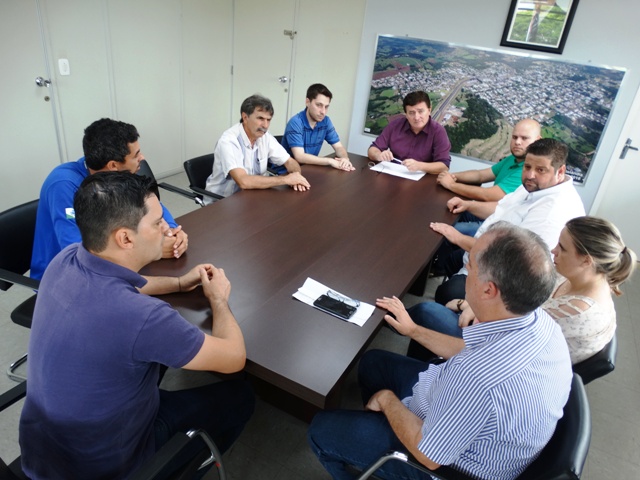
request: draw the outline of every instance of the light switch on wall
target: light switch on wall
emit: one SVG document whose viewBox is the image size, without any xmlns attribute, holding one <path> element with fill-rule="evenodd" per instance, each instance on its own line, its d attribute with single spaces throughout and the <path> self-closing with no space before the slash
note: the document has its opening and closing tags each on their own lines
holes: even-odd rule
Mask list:
<svg viewBox="0 0 640 480">
<path fill-rule="evenodd" d="M 59 71 L 60 75 L 65 76 L 70 75 L 70 67 L 68 59 L 64 59 L 62 58 L 58 60 Z"/>
</svg>

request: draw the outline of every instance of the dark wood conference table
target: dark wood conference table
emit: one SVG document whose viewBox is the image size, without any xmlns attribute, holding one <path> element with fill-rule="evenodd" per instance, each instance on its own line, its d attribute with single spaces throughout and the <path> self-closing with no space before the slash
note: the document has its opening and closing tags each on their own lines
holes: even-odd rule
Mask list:
<svg viewBox="0 0 640 480">
<path fill-rule="evenodd" d="M 189 250 L 179 260 L 159 260 L 145 268 L 142 273 L 157 275 L 180 275 L 199 263 L 210 263 L 223 268 L 232 285 L 230 306 L 243 332 L 247 351 L 246 372 L 259 380 L 319 408 L 339 407 L 341 382 L 385 321 L 384 312 L 378 308 L 362 328 L 317 310 L 293 298 L 292 294 L 310 277 L 352 298 L 372 304 L 377 297 L 404 294 L 425 267 L 442 238 L 428 227 L 431 221 L 452 223 L 456 217 L 446 210 L 446 201 L 453 195 L 437 185 L 435 176 L 427 175 L 418 182 L 368 170 L 366 157 L 349 154 L 356 171 L 346 172 L 326 167 L 304 165 L 301 172 L 312 185 L 308 192 L 297 192 L 288 187 L 243 191 L 176 219 L 189 235 Z M 162 296 L 189 321 L 210 333 L 211 312 L 201 289 L 192 292 Z"/>
</svg>

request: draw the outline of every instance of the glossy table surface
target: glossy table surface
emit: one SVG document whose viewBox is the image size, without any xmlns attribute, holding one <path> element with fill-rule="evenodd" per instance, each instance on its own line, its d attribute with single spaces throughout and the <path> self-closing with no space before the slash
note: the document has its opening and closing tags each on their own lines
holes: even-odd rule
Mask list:
<svg viewBox="0 0 640 480">
<path fill-rule="evenodd" d="M 441 240 L 428 226 L 433 221 L 452 223 L 455 217 L 444 206 L 452 194 L 437 185 L 434 176 L 427 175 L 418 182 L 368 170 L 366 157 L 349 154 L 356 171 L 344 172 L 327 167 L 304 165 L 301 172 L 312 184 L 308 192 L 297 192 L 288 187 L 243 191 L 176 219 L 189 235 L 189 250 L 179 260 L 161 260 L 146 267 L 142 273 L 157 275 L 179 275 L 199 263 L 210 263 L 223 268 L 232 285 L 230 306 L 243 332 L 247 349 L 246 372 L 317 407 L 335 406 L 335 393 L 344 377 L 382 325 L 384 312 L 378 308 L 362 328 L 326 314 L 292 298 L 292 294 L 310 277 L 353 298 L 375 305 L 376 297 L 404 294 L 426 265 Z M 201 289 L 192 292 L 162 296 L 188 320 L 210 332 L 211 312 Z"/>
</svg>

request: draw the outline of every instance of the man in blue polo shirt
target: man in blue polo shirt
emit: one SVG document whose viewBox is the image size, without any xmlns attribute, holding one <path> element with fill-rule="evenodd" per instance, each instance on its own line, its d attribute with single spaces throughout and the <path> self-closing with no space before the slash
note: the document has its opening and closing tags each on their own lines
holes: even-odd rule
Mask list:
<svg viewBox="0 0 640 480">
<path fill-rule="evenodd" d="M 177 432 L 186 432 L 193 428 L 205 429 L 224 453 L 240 434 L 254 409 L 254 395 L 245 379 L 235 378 L 185 390 L 164 391 L 157 387 L 160 364 L 183 369 L 234 373 L 244 369 L 246 353 L 243 335 L 228 305 L 231 286 L 223 271 L 210 264 L 199 264 L 179 277 L 141 276 L 137 272 L 149 263 L 161 258 L 163 240 L 168 228 L 151 179 L 126 172 L 99 172 L 87 177 L 77 191 L 73 205 L 83 243 L 68 246 L 53 259 L 42 280 L 34 313 L 29 346 L 28 378 L 29 390 L 20 419 L 20 442 L 23 470 L 30 479 L 128 479 L 134 471 Z M 166 302 L 150 295 L 193 291 L 197 288 L 211 308 L 210 335 L 191 324 Z M 139 292 L 145 285 L 150 296 Z"/>
<path fill-rule="evenodd" d="M 104 118 L 94 122 L 84 130 L 83 141 L 84 156 L 75 162 L 67 162 L 56 167 L 45 180 L 41 189 L 37 215 L 30 274 L 32 278 L 40 279 L 51 260 L 63 249 L 67 246 L 81 241 L 80 232 L 76 224 L 73 206 L 74 195 L 85 178 L 98 171 L 129 171 L 134 174 L 140 169 L 140 163 L 144 158 L 138 140 L 139 134 L 135 126 L 108 118 Z M 186 251 L 188 244 L 188 236 L 175 221 L 170 212 L 162 205 L 164 218 L 169 226 L 163 246 L 163 258 L 178 258 Z"/>
<path fill-rule="evenodd" d="M 282 141 L 282 145 L 293 158 L 302 164 L 328 165 L 341 170 L 350 171 L 354 169 L 334 127 L 327 113 L 332 98 L 332 94 L 327 87 L 321 84 L 313 84 L 308 89 L 306 95 L 306 108 L 290 119 L 286 127 Z M 332 146 L 335 152 L 335 158 L 318 157 L 320 150 L 325 140 Z"/>
<path fill-rule="evenodd" d="M 445 464 L 474 478 L 515 479 L 537 456 L 550 439 L 569 395 L 572 373 L 568 349 L 559 326 L 539 307 L 553 291 L 555 272 L 547 246 L 539 236 L 528 230 L 502 222 L 489 229 L 473 246 L 468 265 L 467 300 L 477 317 L 476 323 L 463 329 L 463 338 L 450 337 L 418 326 L 412 321 L 398 297 L 378 299 L 377 306 L 390 312 L 384 319 L 398 331 L 447 359 L 443 364 L 434 365 L 390 352 L 371 350 L 364 355 L 359 364 L 359 381 L 367 411 L 324 411 L 316 415 L 309 429 L 308 438 L 313 450 L 334 479 L 354 479 L 346 468 L 347 464 L 362 470 L 390 450 L 405 450 L 431 470 Z M 380 478 L 431 478 L 400 462 L 388 462 L 375 473 Z"/>
</svg>

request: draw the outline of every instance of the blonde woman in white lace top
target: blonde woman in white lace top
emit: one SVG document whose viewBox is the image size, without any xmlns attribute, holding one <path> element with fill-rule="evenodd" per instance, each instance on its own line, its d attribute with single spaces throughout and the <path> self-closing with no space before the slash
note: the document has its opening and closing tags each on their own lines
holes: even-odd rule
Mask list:
<svg viewBox="0 0 640 480">
<path fill-rule="evenodd" d="M 631 274 L 636 264 L 636 254 L 625 246 L 617 228 L 607 220 L 586 216 L 570 220 L 560 234 L 559 243 L 552 251 L 557 271 L 562 277 L 550 299 L 542 306 L 560 325 L 568 344 L 572 363 L 576 364 L 590 357 L 602 349 L 613 337 L 616 326 L 616 314 L 611 294 L 621 295 L 619 287 Z"/>
</svg>

